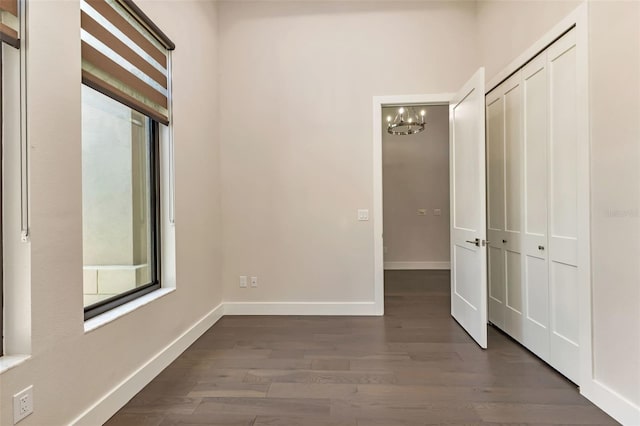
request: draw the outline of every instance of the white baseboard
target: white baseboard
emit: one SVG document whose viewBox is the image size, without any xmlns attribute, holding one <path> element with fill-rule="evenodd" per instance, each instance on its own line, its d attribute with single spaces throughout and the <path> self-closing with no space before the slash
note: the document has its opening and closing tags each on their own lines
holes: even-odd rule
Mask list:
<svg viewBox="0 0 640 426">
<path fill-rule="evenodd" d="M 220 319 L 224 313 L 224 304 L 220 304 L 148 361 L 99 400 L 71 423 L 73 425 L 85 425 L 92 426 L 103 424 L 141 390 L 194 342 Z"/>
<path fill-rule="evenodd" d="M 378 306 L 373 302 L 225 302 L 225 315 L 312 315 L 359 316 L 377 316 L 381 314 Z"/>
<path fill-rule="evenodd" d="M 590 381 L 587 385 L 581 385 L 580 390 L 581 394 L 623 425 L 635 426 L 640 425 L 640 407 L 622 396 L 602 383 L 594 379 Z"/>
<path fill-rule="evenodd" d="M 384 262 L 384 269 L 387 270 L 450 270 L 450 262 L 440 261 L 426 261 L 422 262 L 418 261 L 408 261 L 404 262 L 391 261 L 387 262 Z"/>
</svg>

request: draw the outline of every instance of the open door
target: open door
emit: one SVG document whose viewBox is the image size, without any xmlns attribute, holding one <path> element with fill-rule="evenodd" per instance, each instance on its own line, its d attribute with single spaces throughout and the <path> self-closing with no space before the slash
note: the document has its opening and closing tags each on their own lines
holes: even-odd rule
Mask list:
<svg viewBox="0 0 640 426">
<path fill-rule="evenodd" d="M 480 68 L 456 95 L 450 104 L 450 152 L 451 254 L 451 313 L 456 320 L 482 348 L 487 348 L 487 264 L 485 170 L 485 115 L 484 68 Z"/>
</svg>

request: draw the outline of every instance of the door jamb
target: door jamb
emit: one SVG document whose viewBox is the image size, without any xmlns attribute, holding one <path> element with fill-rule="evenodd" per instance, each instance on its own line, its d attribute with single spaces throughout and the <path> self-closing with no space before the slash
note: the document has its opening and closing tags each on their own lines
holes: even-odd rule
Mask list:
<svg viewBox="0 0 640 426">
<path fill-rule="evenodd" d="M 374 309 L 376 315 L 384 315 L 384 265 L 383 242 L 383 191 L 382 168 L 382 108 L 386 106 L 399 105 L 449 105 L 455 94 L 449 93 L 439 94 L 405 95 L 373 96 L 373 209 L 372 213 L 374 245 Z"/>
</svg>

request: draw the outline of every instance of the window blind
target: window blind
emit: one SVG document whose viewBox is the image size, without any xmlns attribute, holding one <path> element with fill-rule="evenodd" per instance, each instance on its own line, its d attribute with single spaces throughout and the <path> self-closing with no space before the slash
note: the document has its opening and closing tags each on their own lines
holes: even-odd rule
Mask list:
<svg viewBox="0 0 640 426">
<path fill-rule="evenodd" d="M 20 42 L 20 28 L 18 0 L 0 0 L 0 42 L 4 42 L 14 47 L 19 48 Z"/>
<path fill-rule="evenodd" d="M 82 0 L 81 5 L 81 40 L 82 62 L 82 83 L 138 111 L 163 124 L 169 124 L 170 76 L 169 52 L 176 47 L 165 34 L 130 0 Z"/>
</svg>

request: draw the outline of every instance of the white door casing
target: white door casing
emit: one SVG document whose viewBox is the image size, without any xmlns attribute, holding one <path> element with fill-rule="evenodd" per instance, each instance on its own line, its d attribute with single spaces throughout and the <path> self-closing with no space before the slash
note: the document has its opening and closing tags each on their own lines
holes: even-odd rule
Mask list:
<svg viewBox="0 0 640 426">
<path fill-rule="evenodd" d="M 450 179 L 451 229 L 451 313 L 456 320 L 482 348 L 487 348 L 487 288 L 486 203 L 485 168 L 484 68 L 480 68 L 454 97 L 450 104 Z"/>
</svg>

